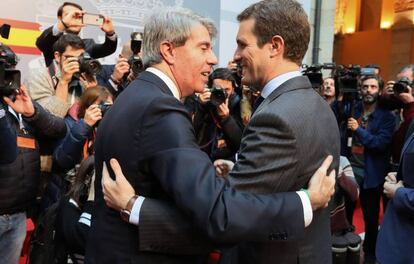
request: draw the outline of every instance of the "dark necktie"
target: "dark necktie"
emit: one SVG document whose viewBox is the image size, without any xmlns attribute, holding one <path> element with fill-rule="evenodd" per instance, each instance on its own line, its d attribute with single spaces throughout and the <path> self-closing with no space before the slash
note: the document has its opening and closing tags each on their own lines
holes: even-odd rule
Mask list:
<svg viewBox="0 0 414 264">
<path fill-rule="evenodd" d="M 252 111 L 252 115 L 254 113 L 259 106 L 264 100 L 265 98 L 261 96 L 259 96 L 255 101 L 253 105 Z"/>
</svg>

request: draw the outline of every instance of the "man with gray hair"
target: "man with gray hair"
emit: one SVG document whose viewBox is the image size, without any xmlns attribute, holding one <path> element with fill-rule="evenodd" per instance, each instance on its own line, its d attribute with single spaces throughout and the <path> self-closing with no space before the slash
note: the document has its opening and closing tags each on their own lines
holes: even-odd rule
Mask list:
<svg viewBox="0 0 414 264">
<path fill-rule="evenodd" d="M 312 209 L 325 207 L 333 192 L 334 172 L 325 177 L 333 157 L 328 158 L 318 170 L 316 164 L 306 183 L 316 170 L 308 188 L 308 195 L 297 186 L 291 188 L 290 192 L 280 193 L 269 192 L 265 195 L 237 191 L 223 178 L 216 178 L 214 167 L 207 155 L 200 150 L 196 142 L 190 118 L 180 99 L 196 92 L 202 92 L 217 59 L 212 51 L 212 39 L 217 32 L 211 21 L 188 10 L 179 9 L 160 11 L 151 16 L 145 25 L 144 36 L 143 62 L 147 68 L 120 96 L 100 124 L 95 147 L 96 155 L 95 208 L 86 255 L 86 263 L 202 263 L 206 260 L 195 254 L 206 253 L 205 239 L 200 239 L 198 229 L 217 242 L 237 243 L 243 241 L 267 242 L 284 241 L 298 241 L 312 218 Z M 117 182 L 112 181 L 105 164 L 110 161 L 112 179 L 115 173 Z M 176 205 L 185 214 L 177 215 Z M 167 243 L 158 243 L 164 239 L 172 239 Z M 172 215 L 172 220 L 162 223 Z M 161 236 L 158 230 L 166 230 Z M 112 194 L 121 185 L 120 191 Z"/>
</svg>

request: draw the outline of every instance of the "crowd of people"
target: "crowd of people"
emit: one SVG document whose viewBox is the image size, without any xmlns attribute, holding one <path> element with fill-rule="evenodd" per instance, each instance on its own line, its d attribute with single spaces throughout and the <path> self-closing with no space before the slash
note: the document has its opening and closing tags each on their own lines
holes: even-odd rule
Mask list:
<svg viewBox="0 0 414 264">
<path fill-rule="evenodd" d="M 217 60 L 212 48 L 217 29 L 212 20 L 182 8 L 158 10 L 147 18 L 143 32 L 133 32 L 114 65 L 101 65 L 96 59 L 111 55 L 117 48 L 117 36 L 111 17 L 103 16 L 101 28 L 106 37 L 102 45 L 79 37 L 85 12 L 79 4 L 65 1 L 58 9 L 56 24 L 43 31 L 35 43 L 43 54 L 45 65 L 31 70 L 24 83 L 11 94 L 4 94 L 0 88 L 0 259 L 6 263 L 17 263 L 26 234 L 26 219 L 31 218 L 36 226 L 31 238 L 30 263 L 187 263 L 207 263 L 209 252 L 220 251 L 220 263 L 359 263 L 361 238 L 355 234 L 352 221 L 355 202 L 360 200 L 365 222 L 365 237 L 362 246 L 364 263 L 410 263 L 414 261 L 409 242 L 414 238 L 414 189 L 412 157 L 414 150 L 414 98 L 411 86 L 414 76 L 414 65 L 405 66 L 396 78 L 385 85 L 379 73 L 360 76 L 351 101 L 334 76 L 325 79 L 320 90 L 315 90 L 300 70 L 310 40 L 310 29 L 307 14 L 296 0 L 263 0 L 249 6 L 238 15 L 239 26 L 234 56 L 226 68 L 216 68 Z M 378 232 L 381 200 L 386 208 L 381 228 Z M 9 47 L 1 44 L 0 56 L 13 53 Z M 393 87 L 403 85 L 402 91 Z M 404 76 L 409 82 L 399 81 Z"/>
</svg>

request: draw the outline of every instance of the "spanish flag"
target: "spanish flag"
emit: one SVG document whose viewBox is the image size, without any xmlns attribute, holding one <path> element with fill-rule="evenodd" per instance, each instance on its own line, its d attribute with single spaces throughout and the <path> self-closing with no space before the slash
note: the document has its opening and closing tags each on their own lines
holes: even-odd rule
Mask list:
<svg viewBox="0 0 414 264">
<path fill-rule="evenodd" d="M 40 55 L 41 51 L 37 49 L 35 44 L 38 37 L 41 33 L 40 28 L 40 24 L 37 23 L 24 21 L 7 19 L 0 18 L 0 24 L 7 24 L 11 25 L 10 34 L 8 39 L 4 39 L 0 37 L 0 41 L 4 44 L 9 46 L 15 53 L 19 54 Z"/>
</svg>

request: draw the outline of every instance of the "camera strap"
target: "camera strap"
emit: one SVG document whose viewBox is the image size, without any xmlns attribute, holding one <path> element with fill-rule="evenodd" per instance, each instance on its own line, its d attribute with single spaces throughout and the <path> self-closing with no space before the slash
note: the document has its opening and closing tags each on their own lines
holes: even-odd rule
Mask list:
<svg viewBox="0 0 414 264">
<path fill-rule="evenodd" d="M 58 84 L 59 80 L 56 75 L 56 70 L 55 68 L 56 66 L 54 62 L 52 62 L 48 67 L 48 72 L 53 84 L 54 84 L 54 87 L 55 91 Z"/>
</svg>

